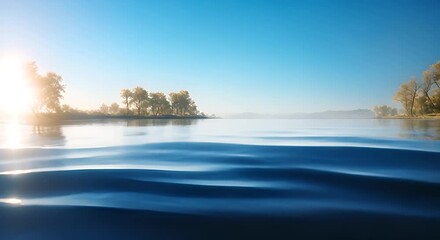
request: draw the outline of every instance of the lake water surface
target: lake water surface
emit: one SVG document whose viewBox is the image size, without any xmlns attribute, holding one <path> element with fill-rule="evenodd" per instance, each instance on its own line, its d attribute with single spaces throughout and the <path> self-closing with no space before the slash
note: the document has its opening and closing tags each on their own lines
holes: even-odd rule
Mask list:
<svg viewBox="0 0 440 240">
<path fill-rule="evenodd" d="M 0 124 L 0 239 L 196 239 L 260 238 L 345 239 L 440 239 L 440 120 L 380 120 L 376 119 L 294 120 L 245 120 L 207 119 L 203 120 L 155 120 L 67 122 L 61 125 L 35 126 L 5 121 Z"/>
</svg>

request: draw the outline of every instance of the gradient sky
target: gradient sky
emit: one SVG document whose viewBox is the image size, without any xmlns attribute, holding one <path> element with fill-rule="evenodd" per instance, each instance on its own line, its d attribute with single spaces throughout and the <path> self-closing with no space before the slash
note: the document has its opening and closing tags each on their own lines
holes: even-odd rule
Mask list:
<svg viewBox="0 0 440 240">
<path fill-rule="evenodd" d="M 309 112 L 327 110 L 344 110 L 371 107 L 378 104 L 393 104 L 392 97 L 399 84 L 413 76 L 420 76 L 422 71 L 440 59 L 440 1 L 406 1 L 402 0 L 386 1 L 236 1 L 192 1 L 188 0 L 164 1 L 128 1 L 64 0 L 40 1 L 0 0 L 0 55 L 17 54 L 36 61 L 42 71 L 54 71 L 63 76 L 67 89 L 65 103 L 84 109 L 98 108 L 101 103 L 120 102 L 119 89 L 142 86 L 148 90 L 168 92 L 188 89 L 202 112 L 213 114 L 245 112 L 278 113 Z"/>
</svg>

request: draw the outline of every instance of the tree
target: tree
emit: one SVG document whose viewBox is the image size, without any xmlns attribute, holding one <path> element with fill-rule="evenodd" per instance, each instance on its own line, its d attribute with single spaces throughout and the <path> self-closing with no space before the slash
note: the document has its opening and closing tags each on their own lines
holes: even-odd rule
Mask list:
<svg viewBox="0 0 440 240">
<path fill-rule="evenodd" d="M 72 107 L 66 104 L 63 104 L 61 107 L 61 111 L 64 113 L 70 113 L 75 111 Z"/>
<path fill-rule="evenodd" d="M 199 113 L 199 112 L 195 103 L 192 99 L 190 105 L 191 106 L 189 106 L 187 111 L 188 115 L 195 116 L 193 115 L 198 115 Z"/>
<path fill-rule="evenodd" d="M 414 112 L 418 115 L 423 115 L 428 114 L 432 112 L 432 109 L 430 105 L 429 104 L 428 98 L 424 95 L 423 94 L 419 94 L 416 98 L 415 100 L 414 107 Z"/>
<path fill-rule="evenodd" d="M 120 109 L 118 104 L 115 102 L 111 104 L 109 108 L 109 113 L 113 115 L 116 115 L 120 113 Z"/>
<path fill-rule="evenodd" d="M 373 109 L 375 113 L 376 117 L 382 117 L 393 116 L 397 115 L 397 109 L 386 105 L 382 105 L 378 106 L 375 106 Z"/>
<path fill-rule="evenodd" d="M 133 103 L 136 109 L 137 109 L 138 115 L 141 115 L 142 109 L 147 109 L 148 107 L 149 100 L 148 93 L 146 90 L 141 87 L 137 86 L 139 87 L 134 88 L 132 92 L 132 97 Z"/>
<path fill-rule="evenodd" d="M 431 64 L 430 70 L 431 68 L 433 80 L 437 87 L 440 88 L 440 61 L 438 61 L 438 62 L 432 65 Z"/>
<path fill-rule="evenodd" d="M 407 115 L 412 116 L 413 116 L 413 114 L 414 106 L 417 94 L 418 91 L 420 86 L 419 85 L 416 78 L 412 78 L 408 83 L 403 83 L 400 87 L 398 91 L 396 93 L 394 97 L 394 100 L 401 102 L 401 103 L 405 110 Z"/>
<path fill-rule="evenodd" d="M 61 112 L 61 100 L 65 91 L 65 85 L 62 84 L 62 77 L 54 72 L 50 72 L 43 76 L 38 73 L 38 68 L 36 62 L 30 62 L 24 65 L 24 77 L 27 82 L 32 89 L 35 99 L 34 104 L 32 107 L 32 111 L 35 113 L 52 112 Z"/>
<path fill-rule="evenodd" d="M 100 107 L 99 112 L 103 114 L 109 114 L 109 106 L 105 104 L 102 104 Z"/>
<path fill-rule="evenodd" d="M 428 70 L 423 73 L 423 83 L 420 88 L 423 94 L 426 98 L 433 109 L 437 108 L 436 107 L 430 96 L 430 92 L 434 84 L 433 78 L 432 78 L 430 73 L 429 70 Z"/>
<path fill-rule="evenodd" d="M 440 61 L 435 64 L 431 65 L 429 69 L 423 72 L 423 83 L 421 87 L 422 92 L 430 106 L 429 112 L 436 112 L 440 111 L 440 105 L 436 104 L 431 97 L 432 91 L 439 88 L 440 80 Z"/>
<path fill-rule="evenodd" d="M 43 77 L 44 84 L 45 102 L 46 109 L 51 112 L 59 112 L 60 110 L 60 102 L 63 97 L 63 93 L 65 93 L 65 86 L 61 84 L 62 80 L 62 77 L 53 72 L 49 72 L 45 77 Z"/>
<path fill-rule="evenodd" d="M 50 112 L 51 113 L 57 112 L 61 112 L 61 108 L 60 103 L 63 97 L 63 93 L 65 93 L 65 86 L 61 84 L 62 80 L 62 77 L 53 72 L 49 72 L 44 76 L 40 76 L 38 75 L 34 76 L 30 76 L 31 78 L 30 80 L 36 96 L 35 103 L 33 109 L 34 113 Z"/>
<path fill-rule="evenodd" d="M 171 109 L 173 114 L 182 116 L 189 115 L 196 115 L 198 112 L 197 107 L 195 103 L 191 98 L 188 91 L 184 90 L 181 91 L 177 93 L 171 93 L 169 94 L 171 105 Z"/>
<path fill-rule="evenodd" d="M 166 97 L 164 93 L 158 92 L 156 93 L 151 93 L 150 96 L 150 105 L 152 114 L 156 116 L 159 115 L 165 115 L 170 113 L 171 107 L 169 102 Z"/>
<path fill-rule="evenodd" d="M 123 100 L 122 99 L 122 103 L 126 106 L 126 113 L 128 116 L 130 108 L 130 107 L 132 103 L 133 97 L 133 93 L 128 89 L 122 89 L 120 94 Z"/>
<path fill-rule="evenodd" d="M 436 88 L 436 89 L 432 91 L 431 98 L 433 102 L 434 102 L 436 106 L 440 106 L 440 88 Z M 436 111 L 439 112 L 439 110 Z"/>
</svg>

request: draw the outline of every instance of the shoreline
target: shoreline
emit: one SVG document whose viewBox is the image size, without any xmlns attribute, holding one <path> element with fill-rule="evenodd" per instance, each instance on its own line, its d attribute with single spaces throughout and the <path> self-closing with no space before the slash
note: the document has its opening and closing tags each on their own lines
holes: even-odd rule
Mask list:
<svg viewBox="0 0 440 240">
<path fill-rule="evenodd" d="M 90 121 L 113 120 L 186 120 L 209 119 L 213 119 L 215 118 L 204 116 L 176 116 L 172 115 L 150 116 L 126 115 L 69 115 L 47 114 L 49 115 L 33 116 L 28 116 L 23 119 L 26 123 L 33 124 L 51 124 L 67 122 L 74 121 Z"/>
<path fill-rule="evenodd" d="M 105 115 L 95 114 L 87 115 L 79 114 L 81 115 L 73 114 L 46 114 L 38 116 L 29 116 L 24 117 L 19 120 L 29 124 L 43 125 L 48 124 L 53 124 L 71 122 L 92 121 L 121 120 L 125 121 L 136 120 L 188 120 L 211 119 L 222 119 L 221 117 L 217 117 L 201 116 L 198 115 L 194 116 L 178 116 L 172 115 L 150 116 L 128 115 Z M 415 120 L 440 120 L 440 115 L 430 116 L 429 114 L 424 116 L 416 116 L 412 117 L 404 116 L 371 117 L 372 118 L 278 118 L 281 119 L 354 119 L 375 119 L 379 120 L 383 119 L 388 120 L 398 119 Z"/>
<path fill-rule="evenodd" d="M 400 119 L 417 120 L 440 120 L 440 115 L 431 116 L 427 115 L 423 115 L 425 116 L 415 116 L 411 117 L 407 116 L 397 116 L 379 117 L 374 118 L 376 119 Z"/>
</svg>

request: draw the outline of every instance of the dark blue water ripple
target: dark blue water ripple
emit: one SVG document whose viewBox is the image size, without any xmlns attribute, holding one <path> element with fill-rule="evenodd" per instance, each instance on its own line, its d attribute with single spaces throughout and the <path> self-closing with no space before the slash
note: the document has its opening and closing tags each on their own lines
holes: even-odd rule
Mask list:
<svg viewBox="0 0 440 240">
<path fill-rule="evenodd" d="M 59 239 L 60 234 L 69 239 L 86 238 L 114 239 L 147 238 L 172 239 L 278 238 L 391 239 L 440 239 L 440 153 L 435 151 L 424 151 L 398 148 L 295 146 L 272 146 L 217 143 L 175 142 L 127 146 L 80 149 L 47 149 L 41 148 L 13 150 L 0 150 L 0 239 Z"/>
</svg>

